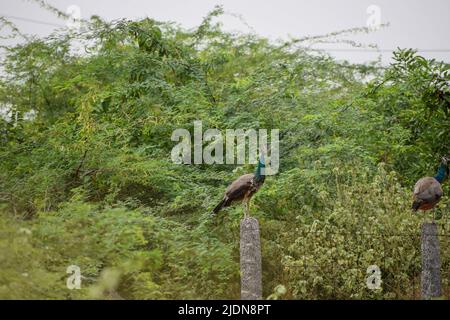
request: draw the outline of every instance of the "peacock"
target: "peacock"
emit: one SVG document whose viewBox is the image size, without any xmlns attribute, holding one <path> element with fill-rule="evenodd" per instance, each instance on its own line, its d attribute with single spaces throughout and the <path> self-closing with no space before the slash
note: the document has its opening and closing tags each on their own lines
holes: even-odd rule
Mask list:
<svg viewBox="0 0 450 320">
<path fill-rule="evenodd" d="M 261 153 L 258 159 L 258 163 L 256 169 L 254 173 L 245 174 L 241 176 L 231 183 L 226 190 L 223 198 L 217 206 L 213 210 L 211 214 L 217 214 L 222 208 L 230 206 L 234 202 L 242 201 L 245 206 L 245 219 L 249 214 L 249 202 L 251 198 L 260 188 L 264 184 L 265 176 L 262 171 L 265 166 L 264 153 Z"/>
<path fill-rule="evenodd" d="M 421 210 L 426 211 L 434 208 L 441 198 L 443 194 L 442 186 L 441 185 L 448 174 L 449 176 L 449 169 L 448 164 L 449 158 L 443 157 L 436 176 L 432 177 L 424 177 L 418 180 L 414 187 L 412 208 L 414 211 Z M 433 209 L 433 223 L 435 219 L 435 213 Z"/>
</svg>

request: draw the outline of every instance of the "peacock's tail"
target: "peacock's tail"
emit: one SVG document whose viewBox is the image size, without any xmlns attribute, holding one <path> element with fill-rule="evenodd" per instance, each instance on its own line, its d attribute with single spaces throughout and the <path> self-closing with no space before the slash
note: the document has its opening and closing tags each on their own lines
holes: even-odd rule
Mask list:
<svg viewBox="0 0 450 320">
<path fill-rule="evenodd" d="M 417 200 L 415 201 L 414 201 L 412 205 L 412 209 L 413 211 L 417 211 L 420 207 L 422 203 L 422 201 Z"/>
<path fill-rule="evenodd" d="M 216 214 L 223 208 L 226 201 L 225 197 L 224 199 L 221 200 L 217 206 L 213 209 L 211 213 L 212 215 Z"/>
<path fill-rule="evenodd" d="M 219 204 L 215 207 L 211 213 L 213 215 L 219 212 L 222 208 L 230 206 L 230 205 L 232 201 L 228 197 L 224 197 Z"/>
</svg>

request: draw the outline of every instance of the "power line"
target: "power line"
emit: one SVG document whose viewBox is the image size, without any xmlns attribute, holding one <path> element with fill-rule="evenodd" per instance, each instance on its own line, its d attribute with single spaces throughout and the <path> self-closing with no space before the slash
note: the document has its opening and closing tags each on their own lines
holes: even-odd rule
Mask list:
<svg viewBox="0 0 450 320">
<path fill-rule="evenodd" d="M 52 23 L 47 22 L 33 19 L 23 17 L 11 16 L 3 15 L 1 16 L 5 18 L 19 20 L 27 22 L 34 23 L 38 24 L 51 26 L 56 27 L 65 27 L 64 25 Z"/>
<path fill-rule="evenodd" d="M 307 49 L 314 50 L 322 51 L 343 52 L 369 52 L 378 53 L 389 52 L 389 53 L 397 50 L 397 48 L 393 49 L 379 49 L 359 48 L 309 48 Z M 450 49 L 415 49 L 419 52 L 450 52 Z"/>
<path fill-rule="evenodd" d="M 309 48 L 307 49 L 320 51 L 339 52 L 360 52 L 381 53 L 391 53 L 397 49 L 390 49 L 360 48 Z M 6 15 L 2 15 L 2 17 L 12 19 L 33 23 L 50 26 L 57 27 L 66 27 L 64 25 L 37 20 L 24 17 L 12 16 Z M 430 53 L 437 53 L 439 52 L 446 53 L 450 52 L 450 49 L 440 48 L 434 49 L 415 49 L 419 52 Z"/>
</svg>

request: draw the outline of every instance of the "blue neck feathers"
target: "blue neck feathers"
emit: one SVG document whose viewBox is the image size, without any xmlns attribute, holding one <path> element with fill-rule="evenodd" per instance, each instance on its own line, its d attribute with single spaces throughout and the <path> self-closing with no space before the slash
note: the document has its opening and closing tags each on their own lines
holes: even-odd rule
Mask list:
<svg viewBox="0 0 450 320">
<path fill-rule="evenodd" d="M 441 164 L 435 177 L 434 178 L 441 183 L 442 183 L 446 176 L 447 166 L 445 163 L 441 163 Z"/>
<path fill-rule="evenodd" d="M 262 180 L 264 180 L 265 176 L 265 175 L 262 174 L 261 171 L 262 168 L 265 168 L 265 165 L 262 159 L 261 158 L 258 160 L 258 164 L 255 173 L 255 179 L 259 181 Z"/>
</svg>

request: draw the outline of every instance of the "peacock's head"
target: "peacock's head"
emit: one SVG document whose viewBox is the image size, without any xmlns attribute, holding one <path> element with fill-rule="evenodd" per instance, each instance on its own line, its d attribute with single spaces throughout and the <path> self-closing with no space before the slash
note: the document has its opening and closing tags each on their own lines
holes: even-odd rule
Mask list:
<svg viewBox="0 0 450 320">
<path fill-rule="evenodd" d="M 450 158 L 447 156 L 443 156 L 442 159 L 442 163 L 446 168 L 445 167 L 446 174 L 447 179 L 450 175 L 450 169 L 448 163 L 450 160 Z"/>
</svg>

